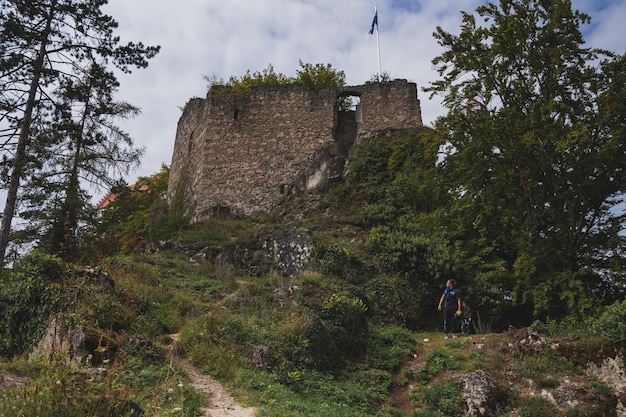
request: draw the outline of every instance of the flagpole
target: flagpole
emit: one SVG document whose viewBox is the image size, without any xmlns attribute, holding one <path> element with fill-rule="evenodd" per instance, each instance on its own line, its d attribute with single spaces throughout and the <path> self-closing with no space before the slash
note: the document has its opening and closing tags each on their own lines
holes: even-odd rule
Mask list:
<svg viewBox="0 0 626 417">
<path fill-rule="evenodd" d="M 380 83 L 382 82 L 381 75 L 381 66 L 380 49 L 379 28 L 379 26 L 377 17 L 377 4 L 375 7 L 376 25 L 376 29 L 377 47 L 378 67 L 378 82 Z"/>
</svg>

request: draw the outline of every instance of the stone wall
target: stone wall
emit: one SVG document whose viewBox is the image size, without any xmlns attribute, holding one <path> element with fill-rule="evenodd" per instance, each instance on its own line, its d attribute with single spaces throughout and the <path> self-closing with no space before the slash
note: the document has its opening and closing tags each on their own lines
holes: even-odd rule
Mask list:
<svg viewBox="0 0 626 417">
<path fill-rule="evenodd" d="M 416 85 L 405 80 L 396 80 L 388 83 L 369 83 L 365 85 L 332 89 L 306 89 L 297 84 L 277 86 L 258 86 L 244 93 L 234 93 L 230 87 L 217 86 L 211 88 L 205 99 L 194 98 L 188 102 L 179 121 L 171 166 L 168 198 L 170 203 L 178 191 L 183 193 L 185 210 L 192 218 L 192 222 L 202 221 L 218 208 L 237 214 L 252 215 L 272 210 L 287 196 L 307 190 L 317 190 L 326 186 L 328 182 L 343 175 L 346 162 L 357 143 L 396 132 L 420 129 L 422 124 Z M 337 99 L 344 96 L 356 96 L 361 101 L 355 111 L 337 111 Z"/>
</svg>

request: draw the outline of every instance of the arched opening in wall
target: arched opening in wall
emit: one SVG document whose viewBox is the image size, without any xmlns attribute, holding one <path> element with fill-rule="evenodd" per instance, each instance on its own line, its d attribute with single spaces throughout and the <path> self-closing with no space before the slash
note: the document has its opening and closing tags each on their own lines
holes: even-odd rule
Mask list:
<svg viewBox="0 0 626 417">
<path fill-rule="evenodd" d="M 360 103 L 360 96 L 357 94 L 351 93 L 343 93 L 338 96 L 336 104 L 338 111 L 356 111 Z"/>
<path fill-rule="evenodd" d="M 360 95 L 353 92 L 345 92 L 338 95 L 336 103 L 336 119 L 335 138 L 339 143 L 343 144 L 344 151 L 347 152 L 354 142 L 357 136 L 359 123 L 362 121 L 360 105 Z"/>
<path fill-rule="evenodd" d="M 360 103 L 360 95 L 356 93 L 352 92 L 346 92 L 339 95 L 336 102 L 336 108 L 339 114 L 343 116 L 343 118 L 354 119 L 354 121 L 358 123 L 362 121 Z"/>
</svg>

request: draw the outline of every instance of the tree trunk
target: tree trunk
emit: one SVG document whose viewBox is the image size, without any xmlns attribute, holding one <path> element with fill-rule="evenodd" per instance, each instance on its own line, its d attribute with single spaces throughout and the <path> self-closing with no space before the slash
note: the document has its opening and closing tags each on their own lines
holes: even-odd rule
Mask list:
<svg viewBox="0 0 626 417">
<path fill-rule="evenodd" d="M 3 267 L 7 248 L 9 241 L 11 225 L 15 212 L 18 191 L 20 184 L 26 159 L 26 151 L 29 140 L 31 122 L 33 110 L 35 106 L 36 96 L 43 68 L 48 38 L 51 32 L 51 26 L 56 2 L 52 2 L 45 29 L 42 34 L 41 43 L 37 57 L 33 67 L 33 77 L 31 81 L 30 87 L 23 118 L 21 122 L 20 132 L 13 164 L 0 231 L 0 274 Z"/>
</svg>

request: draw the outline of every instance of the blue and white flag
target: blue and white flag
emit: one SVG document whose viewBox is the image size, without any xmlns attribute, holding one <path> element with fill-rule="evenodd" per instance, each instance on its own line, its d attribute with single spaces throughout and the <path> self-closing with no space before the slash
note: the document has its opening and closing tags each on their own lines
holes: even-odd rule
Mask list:
<svg viewBox="0 0 626 417">
<path fill-rule="evenodd" d="M 371 35 L 374 33 L 375 25 L 377 30 L 378 28 L 378 22 L 377 9 L 375 12 L 375 15 L 372 22 L 371 28 L 369 32 L 370 36 Z"/>
</svg>

